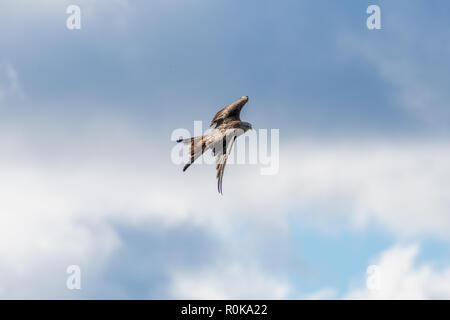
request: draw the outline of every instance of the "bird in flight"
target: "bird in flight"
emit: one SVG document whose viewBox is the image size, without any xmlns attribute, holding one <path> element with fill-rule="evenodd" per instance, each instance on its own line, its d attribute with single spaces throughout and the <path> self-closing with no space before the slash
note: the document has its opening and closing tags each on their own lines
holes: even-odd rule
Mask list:
<svg viewBox="0 0 450 320">
<path fill-rule="evenodd" d="M 211 149 L 215 157 L 218 183 L 218 191 L 222 195 L 222 185 L 223 175 L 227 159 L 231 151 L 233 144 L 237 137 L 245 133 L 250 129 L 253 129 L 251 124 L 240 120 L 240 114 L 241 110 L 248 101 L 248 96 L 243 96 L 238 100 L 220 110 L 214 117 L 209 127 L 216 125 L 212 131 L 204 135 L 190 138 L 177 140 L 178 143 L 183 143 L 190 146 L 190 161 L 183 167 L 183 172 L 199 157 L 206 151 Z"/>
</svg>

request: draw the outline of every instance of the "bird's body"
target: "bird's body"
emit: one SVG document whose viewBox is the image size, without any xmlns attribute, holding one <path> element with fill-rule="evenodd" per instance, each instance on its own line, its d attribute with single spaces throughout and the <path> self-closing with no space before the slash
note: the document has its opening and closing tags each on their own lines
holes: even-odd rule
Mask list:
<svg viewBox="0 0 450 320">
<path fill-rule="evenodd" d="M 251 123 L 240 121 L 240 112 L 243 107 L 248 101 L 248 96 L 244 96 L 235 102 L 221 109 L 214 117 L 210 126 L 217 125 L 211 132 L 201 136 L 185 139 L 181 139 L 176 142 L 182 142 L 190 146 L 190 151 L 191 155 L 189 163 L 184 166 L 183 171 L 184 171 L 199 157 L 207 150 L 212 149 L 216 159 L 216 165 L 218 184 L 218 189 L 219 193 L 222 193 L 222 182 L 224 170 L 226 164 L 227 158 L 231 151 L 234 142 L 236 138 L 252 128 Z"/>
</svg>

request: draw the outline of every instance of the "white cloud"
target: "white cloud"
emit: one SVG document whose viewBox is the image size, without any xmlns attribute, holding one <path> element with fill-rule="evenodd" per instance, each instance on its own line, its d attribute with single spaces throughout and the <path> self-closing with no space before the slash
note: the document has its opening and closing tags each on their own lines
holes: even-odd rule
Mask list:
<svg viewBox="0 0 450 320">
<path fill-rule="evenodd" d="M 339 297 L 336 289 L 328 287 L 309 293 L 299 295 L 296 288 L 285 279 L 276 278 L 254 266 L 246 266 L 229 262 L 207 267 L 193 271 L 185 270 L 176 271 L 172 273 L 170 289 L 171 298 L 180 299 L 315 299 L 334 299 Z M 382 252 L 378 258 L 371 262 L 377 266 L 378 274 L 380 281 L 380 286 L 378 290 L 370 290 L 366 287 L 354 287 L 342 296 L 343 299 L 450 299 L 450 266 L 439 268 L 432 262 L 417 263 L 417 258 L 420 252 L 420 247 L 415 244 L 410 246 L 396 245 Z"/>
<path fill-rule="evenodd" d="M 174 299 L 288 299 L 292 293 L 292 289 L 288 283 L 279 279 L 276 279 L 255 267 L 244 266 L 228 262 L 216 266 L 190 272 L 184 270 L 176 272 L 172 275 L 172 281 L 170 289 L 171 294 Z"/>
<path fill-rule="evenodd" d="M 436 267 L 431 263 L 424 263 L 418 264 L 416 260 L 420 250 L 418 245 L 403 246 L 397 245 L 383 252 L 375 262 L 379 269 L 380 275 L 380 285 L 379 290 L 369 290 L 366 288 L 354 288 L 344 297 L 350 299 L 450 299 L 450 266 L 440 269 Z"/>
<path fill-rule="evenodd" d="M 450 168 L 450 154 L 447 143 L 442 143 L 427 141 L 418 141 L 414 143 L 404 141 L 390 142 L 360 142 L 330 145 L 330 144 L 299 145 L 296 152 L 284 158 L 289 164 L 285 163 L 285 168 L 290 168 L 290 173 L 285 176 L 284 186 L 277 187 L 296 199 L 295 203 L 301 208 L 322 208 L 324 212 L 342 212 L 354 226 L 364 226 L 374 221 L 399 236 L 414 236 L 422 234 L 434 235 L 448 239 L 450 224 L 449 212 L 450 202 L 448 197 Z"/>
<path fill-rule="evenodd" d="M 450 147 L 446 142 L 417 141 L 410 143 L 399 141 L 382 142 L 324 143 L 320 141 L 285 144 L 280 151 L 280 174 L 273 176 L 260 176 L 258 167 L 231 165 L 227 170 L 224 182 L 224 197 L 217 194 L 214 166 L 194 166 L 185 173 L 181 173 L 181 167 L 170 163 L 170 141 L 157 143 L 150 132 L 140 131 L 118 122 L 103 124 L 96 122 L 94 127 L 77 127 L 77 135 L 69 136 L 47 129 L 28 127 L 26 133 L 3 126 L 0 137 L 0 147 L 3 156 L 0 160 L 0 214 L 0 251 L 2 258 L 0 265 L 0 280 L 8 297 L 18 283 L 22 284 L 16 291 L 15 296 L 28 296 L 40 292 L 41 287 L 28 282 L 35 270 L 44 270 L 64 273 L 66 264 L 83 264 L 88 270 L 101 270 L 111 253 L 120 247 L 121 240 L 112 225 L 149 225 L 162 231 L 173 226 L 192 225 L 204 228 L 221 240 L 236 236 L 236 223 L 243 220 L 267 226 L 281 234 L 289 230 L 287 211 L 311 222 L 311 226 L 340 232 L 350 227 L 363 229 L 373 221 L 399 238 L 429 235 L 447 241 L 450 229 L 449 204 L 450 176 Z M 283 282 L 269 280 L 280 298 L 289 291 Z M 231 294 L 228 287 L 223 288 L 220 281 L 210 289 L 218 296 Z M 191 285 L 188 279 L 177 287 L 181 292 Z M 233 267 L 224 266 L 224 272 L 231 276 Z M 245 263 L 258 269 L 258 264 L 250 259 Z M 48 280 L 57 288 L 60 279 Z M 261 277 L 270 277 L 261 266 Z M 210 288 L 201 286 L 198 292 Z M 250 296 L 251 291 L 242 291 Z"/>
<path fill-rule="evenodd" d="M 189 222 L 221 225 L 224 220 L 235 216 L 254 217 L 283 225 L 283 216 L 278 213 L 296 208 L 301 214 L 324 227 L 335 226 L 333 216 L 361 228 L 372 222 L 376 222 L 398 236 L 433 235 L 447 240 L 450 228 L 450 199 L 446 196 L 450 189 L 450 146 L 447 142 L 424 141 L 392 141 L 388 142 L 358 141 L 344 143 L 302 142 L 282 146 L 280 160 L 280 173 L 273 176 L 261 176 L 258 166 L 229 165 L 224 181 L 224 197 L 217 195 L 214 165 L 194 166 L 183 174 L 178 166 L 170 164 L 170 140 L 165 147 L 151 142 L 150 137 L 133 131 L 130 127 L 113 123 L 114 131 L 102 127 L 81 133 L 75 138 L 60 137 L 56 132 L 40 137 L 21 136 L 17 133 L 2 132 L 3 138 L 0 142 L 4 155 L 0 162 L 3 194 L 8 195 L 1 205 L 13 213 L 49 212 L 55 217 L 62 211 L 73 217 L 102 218 L 106 216 L 139 223 L 141 219 L 160 218 L 168 224 Z M 28 200 L 24 203 L 19 195 L 24 195 Z"/>
</svg>

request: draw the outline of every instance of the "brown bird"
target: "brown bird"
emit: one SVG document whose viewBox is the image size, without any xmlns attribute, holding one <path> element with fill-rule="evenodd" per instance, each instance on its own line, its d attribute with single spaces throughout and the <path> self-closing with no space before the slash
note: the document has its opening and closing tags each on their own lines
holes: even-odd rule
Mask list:
<svg viewBox="0 0 450 320">
<path fill-rule="evenodd" d="M 222 195 L 222 185 L 223 175 L 227 159 L 231 151 L 233 144 L 237 137 L 245 133 L 250 129 L 253 129 L 251 123 L 240 121 L 240 113 L 242 108 L 248 101 L 248 96 L 244 96 L 235 102 L 223 108 L 215 115 L 210 125 L 211 126 L 216 125 L 213 131 L 201 136 L 177 140 L 177 142 L 182 142 L 187 145 L 190 145 L 190 150 L 191 154 L 190 161 L 183 167 L 183 172 L 199 157 L 207 150 L 212 149 L 214 156 L 215 154 L 218 185 L 218 190 Z"/>
</svg>

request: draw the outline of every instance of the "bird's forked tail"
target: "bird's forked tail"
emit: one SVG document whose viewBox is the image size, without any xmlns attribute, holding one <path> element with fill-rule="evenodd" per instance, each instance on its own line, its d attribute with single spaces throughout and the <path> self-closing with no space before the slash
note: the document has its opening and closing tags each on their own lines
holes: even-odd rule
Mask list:
<svg viewBox="0 0 450 320">
<path fill-rule="evenodd" d="M 186 145 L 190 145 L 190 159 L 188 163 L 184 166 L 183 171 L 183 172 L 187 170 L 187 168 L 211 146 L 210 140 L 211 140 L 210 134 L 205 134 L 205 135 L 184 139 L 180 139 L 175 142 L 180 143 L 182 143 Z"/>
</svg>

